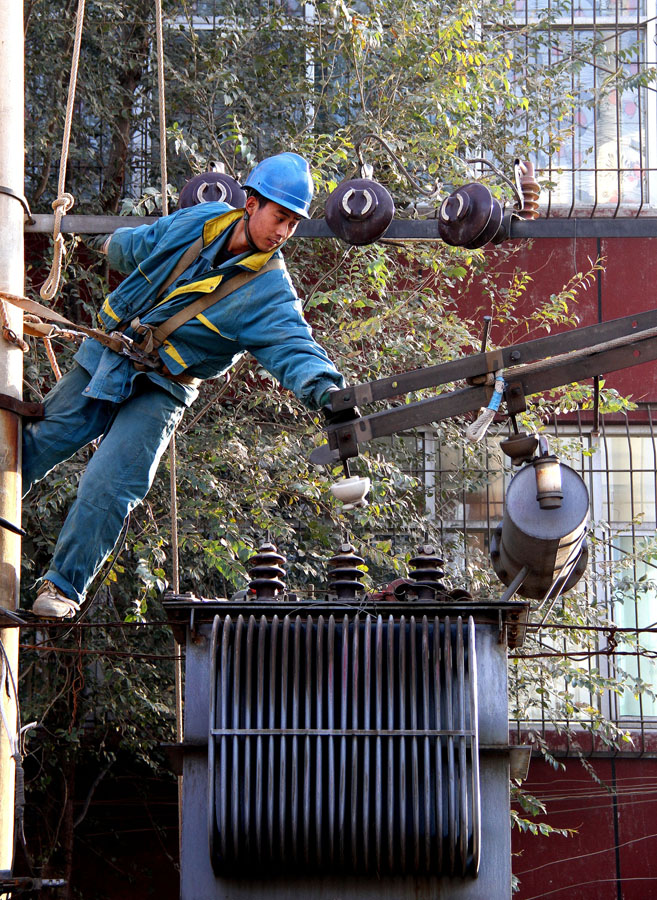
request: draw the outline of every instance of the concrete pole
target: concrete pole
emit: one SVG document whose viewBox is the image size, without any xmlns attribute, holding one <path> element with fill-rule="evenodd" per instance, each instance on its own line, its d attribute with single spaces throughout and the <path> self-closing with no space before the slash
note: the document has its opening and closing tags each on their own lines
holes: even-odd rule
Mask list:
<svg viewBox="0 0 657 900">
<path fill-rule="evenodd" d="M 0 184 L 22 195 L 24 188 L 24 72 L 23 3 L 18 0 L 0 0 L 0 151 Z M 23 208 L 17 200 L 0 193 L 0 289 L 17 295 L 24 293 Z M 0 409 L 0 515 L 14 523 L 20 524 L 20 420 L 15 414 Z M 9 871 L 12 865 L 13 848 L 15 768 L 6 729 L 0 725 L 0 873 Z M 17 607 L 20 567 L 20 538 L 0 527 L 0 606 L 13 610 Z M 0 337 L 0 391 L 19 399 L 22 395 L 23 352 Z M 15 683 L 18 679 L 18 653 L 19 631 L 16 627 L 0 629 L 0 636 Z M 13 693 L 8 694 L 5 681 L 0 687 L 0 699 L 9 728 L 15 729 L 16 711 Z M 22 335 L 22 312 L 8 308 L 10 326 L 18 335 Z"/>
</svg>

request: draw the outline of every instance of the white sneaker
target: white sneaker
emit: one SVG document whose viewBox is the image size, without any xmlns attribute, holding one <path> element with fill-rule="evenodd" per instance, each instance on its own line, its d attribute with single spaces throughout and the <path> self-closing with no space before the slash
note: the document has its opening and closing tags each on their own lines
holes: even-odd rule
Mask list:
<svg viewBox="0 0 657 900">
<path fill-rule="evenodd" d="M 64 596 L 52 582 L 46 580 L 42 582 L 32 608 L 32 612 L 39 617 L 56 619 L 71 618 L 79 611 L 80 607 L 79 603 Z"/>
</svg>

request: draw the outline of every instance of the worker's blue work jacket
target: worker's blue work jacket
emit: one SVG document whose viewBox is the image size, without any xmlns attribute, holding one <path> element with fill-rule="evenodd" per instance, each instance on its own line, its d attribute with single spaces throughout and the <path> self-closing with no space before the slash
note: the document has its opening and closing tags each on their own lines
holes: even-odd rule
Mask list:
<svg viewBox="0 0 657 900">
<path fill-rule="evenodd" d="M 314 340 L 286 268 L 266 272 L 242 286 L 175 330 L 158 350 L 162 360 L 171 374 L 183 373 L 203 380 L 223 374 L 245 350 L 251 353 L 259 363 L 310 408 L 316 408 L 323 393 L 331 386 L 342 386 L 343 380 L 323 349 Z M 258 272 L 272 257 L 282 258 L 280 251 L 243 253 L 215 267 L 214 259 L 243 213 L 222 202 L 209 202 L 178 211 L 149 225 L 116 230 L 107 249 L 110 266 L 129 275 L 107 298 L 98 316 L 108 332 L 137 318 L 144 324 L 159 325 L 201 296 L 216 289 L 219 284 L 244 271 Z M 200 255 L 160 294 L 185 250 L 199 237 Z M 98 367 L 99 344 L 82 348 L 76 359 L 92 374 Z M 171 391 L 189 404 L 197 394 L 193 387 L 169 382 Z M 152 377 L 166 387 L 166 378 L 158 375 Z"/>
</svg>

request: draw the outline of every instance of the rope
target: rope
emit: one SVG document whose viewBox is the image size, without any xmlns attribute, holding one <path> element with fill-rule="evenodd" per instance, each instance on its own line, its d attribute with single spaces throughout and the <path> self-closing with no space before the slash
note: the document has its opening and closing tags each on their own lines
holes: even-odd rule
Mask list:
<svg viewBox="0 0 657 900">
<path fill-rule="evenodd" d="M 156 12 L 156 37 L 159 111 L 161 203 L 163 216 L 168 215 L 168 184 L 166 150 L 166 119 L 162 4 L 161 0 L 155 0 Z M 172 580 L 175 594 L 179 594 L 179 556 L 177 518 L 178 514 L 177 499 L 176 435 L 174 430 L 170 443 L 170 470 L 171 524 Z M 176 739 L 179 744 L 183 742 L 182 656 L 182 647 L 174 634 L 174 655 L 176 726 Z M 182 775 L 178 779 L 178 800 L 179 852 L 182 846 Z"/>
<path fill-rule="evenodd" d="M 56 380 L 57 381 L 61 380 L 62 375 L 50 338 L 44 336 L 43 338 L 44 344 L 49 361 Z"/>
<path fill-rule="evenodd" d="M 477 443 L 483 438 L 492 422 L 501 402 L 505 387 L 505 383 L 503 370 L 498 370 L 495 374 L 495 385 L 493 394 L 487 408 L 481 411 L 477 419 L 467 428 L 465 433 L 466 437 L 470 442 Z"/>
<path fill-rule="evenodd" d="M 54 255 L 50 273 L 40 292 L 41 297 L 46 300 L 52 299 L 58 291 L 60 280 L 65 246 L 63 237 L 60 232 L 62 218 L 74 204 L 74 197 L 65 191 L 66 172 L 68 159 L 70 137 L 79 63 L 83 22 L 84 18 L 85 0 L 78 0 L 78 4 L 71 71 L 70 76 L 59 172 L 58 189 L 58 195 L 52 206 L 55 214 L 54 219 L 53 233 Z"/>
<path fill-rule="evenodd" d="M 162 216 L 168 215 L 167 169 L 166 148 L 166 126 L 165 93 L 164 58 L 163 43 L 162 4 L 161 0 L 156 0 L 156 33 L 158 88 L 159 115 L 160 151 L 162 209 Z"/>
</svg>

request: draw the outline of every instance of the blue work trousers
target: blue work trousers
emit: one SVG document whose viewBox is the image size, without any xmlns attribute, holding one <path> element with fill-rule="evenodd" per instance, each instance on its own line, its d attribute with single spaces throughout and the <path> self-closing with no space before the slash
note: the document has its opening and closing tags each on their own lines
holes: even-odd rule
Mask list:
<svg viewBox="0 0 657 900">
<path fill-rule="evenodd" d="M 152 484 L 159 462 L 184 411 L 184 404 L 145 376 L 135 379 L 133 393 L 121 403 L 85 397 L 84 393 L 91 376 L 76 364 L 45 397 L 45 418 L 25 423 L 23 429 L 23 484 L 25 492 L 56 465 L 90 442 L 102 436 L 102 441 L 90 460 L 80 481 L 77 495 L 60 532 L 50 567 L 43 577 L 54 583 L 64 595 L 79 602 L 83 600 L 88 586 L 113 548 L 129 512 L 143 500 Z"/>
</svg>

